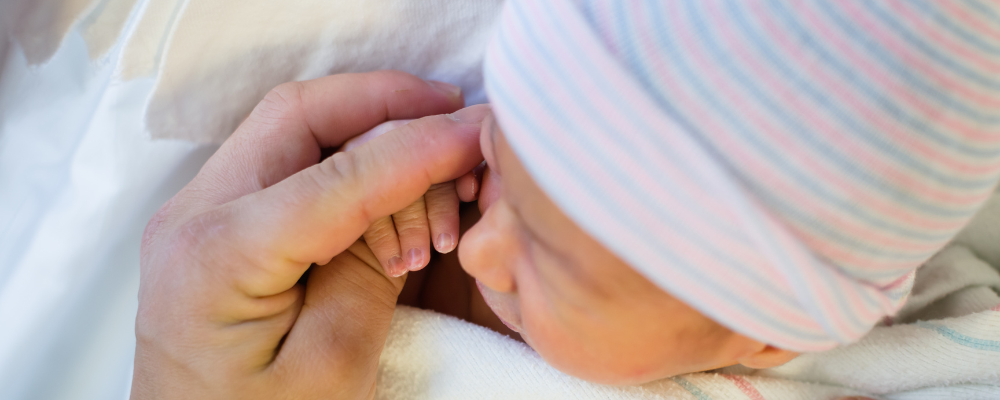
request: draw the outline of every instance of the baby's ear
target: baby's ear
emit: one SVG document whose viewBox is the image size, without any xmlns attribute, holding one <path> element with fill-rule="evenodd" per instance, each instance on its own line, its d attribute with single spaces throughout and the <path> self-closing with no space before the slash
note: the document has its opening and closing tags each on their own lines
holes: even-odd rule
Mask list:
<svg viewBox="0 0 1000 400">
<path fill-rule="evenodd" d="M 766 345 L 763 349 L 738 359 L 739 363 L 747 367 L 758 369 L 776 367 L 784 364 L 798 356 L 800 353 L 780 349 L 770 345 Z"/>
</svg>

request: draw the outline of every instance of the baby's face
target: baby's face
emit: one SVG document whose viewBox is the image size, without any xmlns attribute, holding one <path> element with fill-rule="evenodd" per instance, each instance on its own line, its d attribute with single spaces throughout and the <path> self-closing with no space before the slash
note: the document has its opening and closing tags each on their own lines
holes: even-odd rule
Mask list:
<svg viewBox="0 0 1000 400">
<path fill-rule="evenodd" d="M 488 167 L 480 194 L 481 220 L 461 238 L 459 254 L 462 267 L 475 278 L 484 298 L 495 313 L 549 363 L 561 371 L 590 381 L 614 384 L 640 383 L 684 373 L 711 369 L 741 362 L 752 367 L 779 365 L 795 355 L 734 333 L 669 295 L 636 272 L 574 224 L 537 186 L 507 144 L 499 128 L 489 116 L 485 122 L 480 139 Z"/>
</svg>

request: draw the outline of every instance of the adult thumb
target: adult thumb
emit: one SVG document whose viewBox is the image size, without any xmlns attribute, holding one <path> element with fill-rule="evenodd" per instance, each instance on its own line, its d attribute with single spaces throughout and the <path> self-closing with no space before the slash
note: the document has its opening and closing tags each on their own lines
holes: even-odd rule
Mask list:
<svg viewBox="0 0 1000 400">
<path fill-rule="evenodd" d="M 318 164 L 303 170 L 272 186 L 229 203 L 227 215 L 231 220 L 227 225 L 240 232 L 242 252 L 255 261 L 237 274 L 239 286 L 251 296 L 264 296 L 279 293 L 291 287 L 311 263 L 323 265 L 356 241 L 374 220 L 397 212 L 423 195 L 431 185 L 455 179 L 477 166 L 483 160 L 479 145 L 480 122 L 490 112 L 487 104 L 464 108 L 452 114 L 426 117 L 414 121 L 347 152 L 337 153 Z"/>
</svg>

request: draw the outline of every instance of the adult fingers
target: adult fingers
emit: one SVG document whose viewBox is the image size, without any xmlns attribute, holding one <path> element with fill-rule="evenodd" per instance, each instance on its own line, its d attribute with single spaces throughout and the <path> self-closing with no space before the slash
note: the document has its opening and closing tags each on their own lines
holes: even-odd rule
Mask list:
<svg viewBox="0 0 1000 400">
<path fill-rule="evenodd" d="M 406 270 L 406 266 L 401 257 L 402 255 L 397 230 L 392 218 L 387 216 L 378 219 L 367 229 L 363 235 L 366 243 L 372 251 L 380 264 L 387 275 L 395 277 L 402 275 Z"/>
<path fill-rule="evenodd" d="M 478 142 L 479 124 L 489 110 L 487 106 L 472 106 L 450 115 L 442 115 L 422 118 L 377 138 L 349 152 L 337 153 L 315 166 L 308 168 L 262 191 L 245 196 L 227 205 L 231 212 L 229 228 L 239 232 L 241 249 L 255 262 L 235 276 L 238 284 L 248 295 L 261 296 L 282 292 L 293 284 L 311 263 L 324 264 L 349 246 L 377 219 L 393 214 L 420 198 L 432 184 L 453 180 L 483 161 Z"/>
<path fill-rule="evenodd" d="M 314 389 L 318 398 L 370 398 L 377 372 L 379 356 L 383 348 L 398 296 L 406 278 L 388 278 L 377 269 L 370 267 L 377 262 L 364 243 L 356 242 L 337 256 L 328 264 L 316 267 L 310 273 L 303 306 L 295 323 L 271 366 L 271 370 L 303 387 Z"/>
<path fill-rule="evenodd" d="M 319 162 L 322 148 L 338 147 L 347 140 L 387 120 L 408 119 L 452 112 L 462 107 L 463 99 L 459 88 L 445 83 L 424 81 L 413 75 L 398 71 L 378 71 L 369 73 L 332 75 L 308 81 L 281 84 L 267 94 L 250 115 L 204 166 L 187 190 L 193 202 L 207 202 L 213 205 L 224 203 L 271 186 L 295 173 Z"/>
<path fill-rule="evenodd" d="M 456 181 L 433 185 L 424 196 L 426 202 L 427 214 L 430 230 L 430 236 L 437 251 L 441 253 L 447 253 L 453 250 L 457 243 L 459 228 L 459 197 L 456 191 Z"/>
<path fill-rule="evenodd" d="M 397 229 L 392 217 L 384 217 L 373 222 L 363 236 L 366 242 L 378 260 L 387 275 L 395 277 L 399 276 L 406 272 L 407 268 L 403 261 Z M 407 124 L 413 120 L 392 120 L 380 124 L 360 135 L 350 139 L 342 145 L 339 151 L 350 151 L 385 133 Z"/>
<path fill-rule="evenodd" d="M 422 197 L 391 216 L 396 227 L 404 262 L 407 270 L 414 271 L 421 269 L 426 265 L 430 257 L 430 233 L 427 220 L 427 212 L 424 197 Z"/>
</svg>

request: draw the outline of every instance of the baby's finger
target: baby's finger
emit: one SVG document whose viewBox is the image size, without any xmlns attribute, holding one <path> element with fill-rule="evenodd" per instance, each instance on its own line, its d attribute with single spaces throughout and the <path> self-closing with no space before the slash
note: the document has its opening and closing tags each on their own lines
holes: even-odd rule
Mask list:
<svg viewBox="0 0 1000 400">
<path fill-rule="evenodd" d="M 363 235 L 366 242 L 387 275 L 394 277 L 400 276 L 406 272 L 406 266 L 402 260 L 400 247 L 395 225 L 391 217 L 387 216 L 379 219 L 374 222 Z"/>
<path fill-rule="evenodd" d="M 406 269 L 413 271 L 421 269 L 430 261 L 430 234 L 424 197 L 422 197 L 402 210 L 392 215 L 401 248 Z"/>
<path fill-rule="evenodd" d="M 430 233 L 435 249 L 441 253 L 448 253 L 456 247 L 459 228 L 459 197 L 456 191 L 456 182 L 448 182 L 439 184 L 432 185 L 424 197 L 426 202 L 427 214 L 430 229 Z"/>
<path fill-rule="evenodd" d="M 485 161 L 472 170 L 455 180 L 455 189 L 459 198 L 463 202 L 469 202 L 477 200 L 485 167 Z"/>
</svg>

